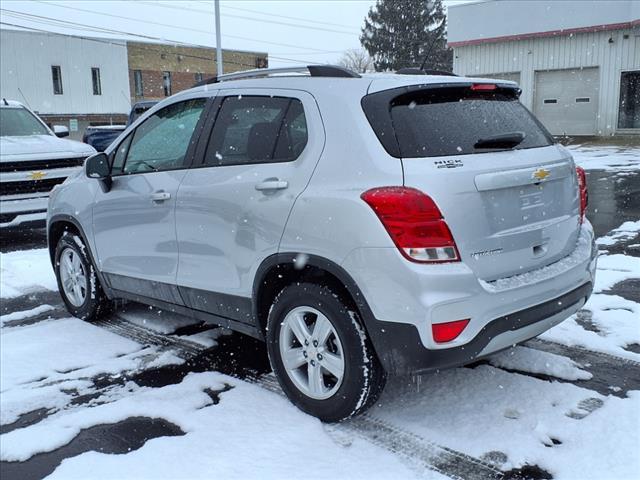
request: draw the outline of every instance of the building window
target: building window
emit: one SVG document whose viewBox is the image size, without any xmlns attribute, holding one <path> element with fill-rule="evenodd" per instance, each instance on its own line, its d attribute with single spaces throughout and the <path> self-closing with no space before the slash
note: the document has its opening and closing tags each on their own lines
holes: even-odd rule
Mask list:
<svg viewBox="0 0 640 480">
<path fill-rule="evenodd" d="M 202 81 L 203 79 L 203 74 L 200 72 L 196 72 L 194 76 L 195 78 L 195 82 L 197 83 Z"/>
<path fill-rule="evenodd" d="M 54 95 L 63 95 L 63 89 L 61 73 L 61 67 L 55 65 L 51 67 L 52 74 L 53 90 Z"/>
<path fill-rule="evenodd" d="M 139 97 L 143 97 L 144 96 L 143 85 L 142 72 L 139 70 L 134 70 L 134 86 L 135 96 Z"/>
<path fill-rule="evenodd" d="M 624 72 L 621 74 L 618 128 L 640 128 L 640 71 L 633 71 L 629 72 Z"/>
<path fill-rule="evenodd" d="M 167 71 L 163 71 L 163 83 L 164 95 L 168 97 L 169 96 L 171 96 L 172 92 L 172 87 L 171 72 Z"/>
<path fill-rule="evenodd" d="M 95 68 L 91 68 L 92 83 L 93 91 L 93 95 L 102 95 L 101 86 L 100 70 L 101 69 L 93 67 Z"/>
</svg>

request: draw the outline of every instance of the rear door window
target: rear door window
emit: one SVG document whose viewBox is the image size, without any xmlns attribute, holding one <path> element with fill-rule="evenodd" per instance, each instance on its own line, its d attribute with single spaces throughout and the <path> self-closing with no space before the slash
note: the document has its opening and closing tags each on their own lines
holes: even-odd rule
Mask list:
<svg viewBox="0 0 640 480">
<path fill-rule="evenodd" d="M 493 91 L 475 91 L 467 86 L 423 89 L 399 95 L 391 100 L 388 109 L 390 113 L 392 129 L 398 144 L 396 153 L 405 158 L 463 155 L 508 149 L 523 149 L 547 146 L 553 144 L 553 139 L 527 109 L 519 102 L 515 91 L 511 89 L 497 89 Z M 524 133 L 524 139 L 516 146 L 486 148 L 477 146 L 478 142 L 498 136 L 515 133 Z M 376 132 L 378 136 L 382 140 L 380 132 Z M 375 122 L 371 122 L 375 130 Z"/>
<path fill-rule="evenodd" d="M 302 103 L 296 98 L 260 96 L 245 96 L 230 96 L 223 99 L 209 142 L 205 158 L 205 165 L 212 166 L 270 163 L 292 161 L 300 155 L 307 143 L 307 126 Z"/>
</svg>

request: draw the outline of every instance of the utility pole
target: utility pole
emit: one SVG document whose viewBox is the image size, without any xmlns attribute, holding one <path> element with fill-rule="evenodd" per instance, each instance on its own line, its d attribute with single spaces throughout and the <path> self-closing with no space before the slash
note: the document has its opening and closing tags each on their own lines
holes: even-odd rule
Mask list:
<svg viewBox="0 0 640 480">
<path fill-rule="evenodd" d="M 223 75 L 223 62 L 221 42 L 220 14 L 220 0 L 215 0 L 215 20 L 216 42 L 216 53 L 217 73 L 218 78 Z"/>
</svg>

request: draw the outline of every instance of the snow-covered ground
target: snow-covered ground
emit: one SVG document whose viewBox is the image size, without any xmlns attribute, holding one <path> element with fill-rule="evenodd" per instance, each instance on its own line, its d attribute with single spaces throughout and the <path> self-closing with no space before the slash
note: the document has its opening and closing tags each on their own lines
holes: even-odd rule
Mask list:
<svg viewBox="0 0 640 480">
<path fill-rule="evenodd" d="M 610 291 L 617 283 L 640 278 L 640 258 L 602 250 L 594 293 L 582 311 L 542 335 L 540 339 L 498 354 L 478 364 L 417 377 L 391 379 L 379 401 L 365 417 L 329 427 L 297 410 L 280 392 L 271 374 L 244 378 L 196 367 L 206 355 L 217 356 L 218 344 L 239 335 L 220 329 L 189 332 L 191 320 L 145 307 L 132 307 L 116 312 L 117 322 L 94 325 L 67 316 L 52 295 L 57 289 L 46 248 L 0 254 L 0 299 L 8 304 L 26 298 L 27 307 L 0 315 L 0 457 L 3 479 L 25 478 L 15 472 L 30 472 L 31 478 L 79 479 L 318 478 L 503 478 L 503 472 L 533 465 L 557 479 L 640 479 L 640 304 Z M 165 422 L 151 435 L 120 450 L 104 447 L 100 442 L 119 442 L 125 434 L 109 432 L 110 426 L 125 425 L 132 419 L 142 422 Z M 601 250 L 640 242 L 640 220 L 623 224 L 598 240 Z M 97 428 L 103 428 L 101 440 L 85 440 Z M 181 372 L 167 381 L 166 372 Z"/>
<path fill-rule="evenodd" d="M 577 164 L 587 170 L 591 170 L 600 169 L 614 171 L 626 171 L 628 172 L 640 170 L 640 146 L 618 146 L 586 145 L 576 144 L 567 147 L 572 154 L 576 163 Z"/>
</svg>

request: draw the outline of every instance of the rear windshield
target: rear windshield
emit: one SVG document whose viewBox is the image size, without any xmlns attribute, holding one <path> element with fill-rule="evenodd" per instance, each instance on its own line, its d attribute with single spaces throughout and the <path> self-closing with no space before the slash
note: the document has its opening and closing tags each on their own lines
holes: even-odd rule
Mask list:
<svg viewBox="0 0 640 480">
<path fill-rule="evenodd" d="M 553 139 L 544 128 L 518 100 L 515 90 L 501 88 L 494 91 L 474 91 L 469 86 L 464 87 L 423 89 L 402 94 L 391 99 L 389 104 L 391 120 L 390 125 L 397 140 L 397 153 L 404 158 L 462 155 L 512 149 L 523 149 L 547 146 L 553 144 Z M 516 145 L 494 145 L 488 148 L 479 141 L 513 133 L 524 134 L 522 141 Z M 370 123 L 376 129 L 375 121 Z M 378 136 L 382 140 L 380 132 L 376 132 Z"/>
</svg>

